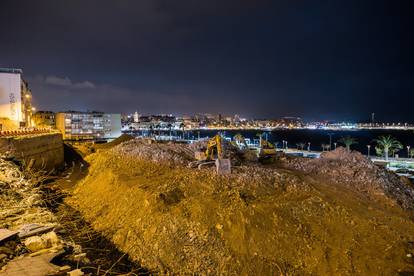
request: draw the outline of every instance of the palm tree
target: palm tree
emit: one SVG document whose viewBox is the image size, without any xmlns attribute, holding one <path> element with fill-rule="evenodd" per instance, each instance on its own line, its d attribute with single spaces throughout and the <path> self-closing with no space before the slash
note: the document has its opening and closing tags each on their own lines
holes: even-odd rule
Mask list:
<svg viewBox="0 0 414 276">
<path fill-rule="evenodd" d="M 236 134 L 235 134 L 234 138 L 233 136 L 234 141 L 239 142 L 237 143 L 243 145 L 244 148 L 247 148 L 248 147 L 245 139 L 242 134 L 238 133 Z"/>
<path fill-rule="evenodd" d="M 303 152 L 304 146 L 305 148 L 305 143 L 301 142 L 296 144 L 298 149 L 301 149 Z"/>
<path fill-rule="evenodd" d="M 402 144 L 391 136 L 389 135 L 385 136 L 381 136 L 377 139 L 375 139 L 376 144 L 377 142 L 377 147 L 382 150 L 385 156 L 386 161 L 388 161 L 389 152 L 395 153 L 397 151 L 403 148 Z"/>
<path fill-rule="evenodd" d="M 351 146 L 358 143 L 356 139 L 350 136 L 344 136 L 346 137 L 342 137 L 338 142 L 339 142 L 345 145 L 346 148 L 348 152 L 351 150 Z"/>
<path fill-rule="evenodd" d="M 325 150 L 328 151 L 330 150 L 330 145 L 328 144 L 321 144 L 322 150 L 325 151 Z"/>
<path fill-rule="evenodd" d="M 377 156 L 380 157 L 384 156 L 384 152 L 383 149 L 377 146 L 376 145 L 375 149 Z"/>
</svg>

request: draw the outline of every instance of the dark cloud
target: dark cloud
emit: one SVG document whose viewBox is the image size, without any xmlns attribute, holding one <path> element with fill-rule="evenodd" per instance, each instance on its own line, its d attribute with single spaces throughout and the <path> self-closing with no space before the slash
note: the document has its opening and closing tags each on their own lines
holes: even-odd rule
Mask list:
<svg viewBox="0 0 414 276">
<path fill-rule="evenodd" d="M 44 78 L 40 76 L 36 76 L 36 81 L 44 81 L 45 84 L 67 87 L 78 89 L 88 88 L 92 89 L 95 88 L 95 84 L 89 81 L 76 82 L 72 82 L 68 77 L 60 78 L 62 77 L 51 76 L 47 76 L 43 79 Z"/>
<path fill-rule="evenodd" d="M 377 0 L 373 1 L 241 1 L 231 0 L 191 1 L 141 0 L 107 1 L 87 0 L 58 1 L 48 0 L 26 1 L 1 0 L 0 5 L 0 67 L 22 67 L 30 81 L 37 104 L 44 109 L 94 109 L 131 112 L 137 109 L 143 112 L 185 113 L 204 112 L 236 113 L 256 117 L 272 117 L 295 115 L 309 118 L 366 119 L 372 111 L 385 120 L 414 120 L 411 108 L 414 97 L 414 59 L 410 2 Z M 36 75 L 46 76 L 41 80 Z"/>
</svg>

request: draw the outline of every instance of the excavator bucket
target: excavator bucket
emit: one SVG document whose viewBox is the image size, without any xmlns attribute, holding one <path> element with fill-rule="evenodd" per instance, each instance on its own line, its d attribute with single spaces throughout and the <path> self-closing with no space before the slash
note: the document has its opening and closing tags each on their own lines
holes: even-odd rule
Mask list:
<svg viewBox="0 0 414 276">
<path fill-rule="evenodd" d="M 224 175 L 231 174 L 231 163 L 230 159 L 216 159 L 215 163 L 216 165 L 216 170 L 218 175 Z"/>
</svg>

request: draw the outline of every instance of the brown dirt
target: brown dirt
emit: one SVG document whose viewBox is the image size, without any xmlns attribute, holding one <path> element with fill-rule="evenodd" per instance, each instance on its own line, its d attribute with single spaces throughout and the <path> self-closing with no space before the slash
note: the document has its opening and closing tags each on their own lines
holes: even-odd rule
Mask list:
<svg viewBox="0 0 414 276">
<path fill-rule="evenodd" d="M 184 166 L 189 155 L 179 155 L 177 151 L 188 152 L 182 145 L 147 145 L 143 143 L 130 141 L 107 151 L 103 151 L 88 156 L 87 160 L 90 164 L 89 175 L 77 186 L 74 196 L 67 201 L 82 213 L 95 230 L 100 231 L 133 259 L 149 269 L 178 273 L 276 275 L 333 274 L 391 275 L 407 272 L 414 273 L 414 263 L 409 254 L 414 254 L 414 223 L 410 218 L 411 212 L 401 208 L 399 204 L 392 204 L 370 197 L 364 192 L 333 180 L 329 175 L 283 168 L 277 165 L 269 166 L 252 165 L 235 168 L 231 176 L 216 176 L 211 169 L 199 170 L 189 169 Z"/>
</svg>

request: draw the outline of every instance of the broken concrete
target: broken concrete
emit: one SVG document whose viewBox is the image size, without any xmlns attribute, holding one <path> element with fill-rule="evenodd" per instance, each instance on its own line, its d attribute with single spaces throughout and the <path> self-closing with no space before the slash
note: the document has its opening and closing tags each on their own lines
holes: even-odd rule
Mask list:
<svg viewBox="0 0 414 276">
<path fill-rule="evenodd" d="M 40 276 L 51 275 L 59 273 L 61 267 L 51 264 L 51 260 L 62 253 L 48 253 L 42 255 L 33 257 L 25 256 L 13 260 L 8 263 L 0 272 L 0 276 L 23 276 L 21 275 L 30 276 Z"/>
<path fill-rule="evenodd" d="M 16 231 L 11 231 L 7 229 L 0 229 L 0 245 L 3 242 L 7 241 L 7 240 L 12 238 L 16 236 L 19 233 Z"/>
<path fill-rule="evenodd" d="M 18 234 L 19 238 L 24 238 L 32 236 L 37 235 L 51 231 L 54 227 L 55 226 L 46 226 L 38 224 L 25 224 L 18 230 Z"/>
</svg>

